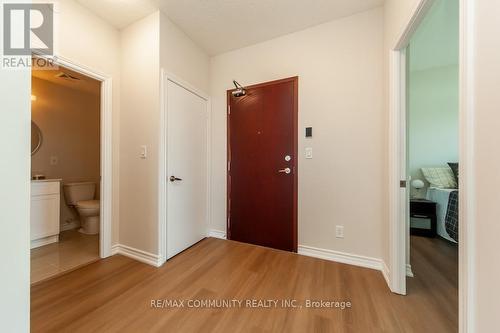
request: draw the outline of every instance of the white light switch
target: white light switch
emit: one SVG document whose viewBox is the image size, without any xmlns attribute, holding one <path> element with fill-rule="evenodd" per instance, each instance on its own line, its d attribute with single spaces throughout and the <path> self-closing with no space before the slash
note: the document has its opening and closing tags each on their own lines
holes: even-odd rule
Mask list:
<svg viewBox="0 0 500 333">
<path fill-rule="evenodd" d="M 306 159 L 312 159 L 313 157 L 313 149 L 309 147 L 310 148 L 306 148 L 305 150 L 306 154 Z"/>
<path fill-rule="evenodd" d="M 140 158 L 142 159 L 146 159 L 147 157 L 148 152 L 147 151 L 147 146 L 143 145 L 145 146 L 141 146 Z"/>
</svg>

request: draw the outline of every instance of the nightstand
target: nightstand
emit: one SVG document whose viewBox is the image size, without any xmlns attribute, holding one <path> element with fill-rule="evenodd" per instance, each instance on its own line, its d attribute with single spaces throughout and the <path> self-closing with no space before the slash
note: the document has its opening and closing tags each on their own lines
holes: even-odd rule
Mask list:
<svg viewBox="0 0 500 333">
<path fill-rule="evenodd" d="M 410 228 L 410 234 L 413 235 L 423 236 L 430 237 L 435 237 L 437 233 L 437 227 L 436 202 L 428 200 L 422 199 L 410 199 L 410 217 L 420 219 L 426 219 L 430 220 L 430 228 Z"/>
</svg>

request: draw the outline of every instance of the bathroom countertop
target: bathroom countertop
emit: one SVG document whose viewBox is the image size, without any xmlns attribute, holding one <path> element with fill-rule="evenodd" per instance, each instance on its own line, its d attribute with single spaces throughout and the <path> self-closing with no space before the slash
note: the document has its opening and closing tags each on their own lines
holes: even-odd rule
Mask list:
<svg viewBox="0 0 500 333">
<path fill-rule="evenodd" d="M 62 179 L 43 179 L 41 180 L 31 180 L 31 182 L 35 183 L 52 182 L 62 182 Z"/>
</svg>

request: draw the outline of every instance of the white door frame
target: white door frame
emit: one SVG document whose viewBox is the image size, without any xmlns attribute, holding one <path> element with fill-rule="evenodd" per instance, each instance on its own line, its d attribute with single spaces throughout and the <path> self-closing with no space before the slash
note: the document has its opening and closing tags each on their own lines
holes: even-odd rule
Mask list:
<svg viewBox="0 0 500 333">
<path fill-rule="evenodd" d="M 49 57 L 43 54 L 36 53 L 35 56 L 41 58 L 50 59 L 55 65 L 62 66 L 76 72 L 101 82 L 100 120 L 101 126 L 101 140 L 100 144 L 101 150 L 101 167 L 100 174 L 101 176 L 100 189 L 100 257 L 105 258 L 112 255 L 111 246 L 112 248 L 112 219 L 113 185 L 112 159 L 113 155 L 112 134 L 112 77 L 63 57 L 59 56 Z"/>
<path fill-rule="evenodd" d="M 473 136 L 474 126 L 473 119 L 473 101 L 474 23 L 472 19 L 473 4 L 474 0 L 460 0 L 460 109 L 459 114 L 460 132 L 459 165 L 460 169 L 459 216 L 459 332 L 472 332 L 474 327 L 474 298 L 475 293 L 473 281 L 474 264 L 473 260 L 474 222 L 474 194 L 472 190 L 474 183 L 472 166 L 474 155 Z M 389 178 L 390 194 L 389 198 L 390 240 L 390 287 L 393 292 L 406 295 L 406 242 L 407 232 L 405 220 L 407 212 L 406 189 L 400 189 L 400 180 L 406 180 L 406 61 L 405 51 L 413 34 L 435 0 L 420 0 L 414 10 L 397 43 L 390 51 L 389 131 Z"/>
<path fill-rule="evenodd" d="M 176 76 L 161 69 L 160 88 L 161 92 L 160 113 L 159 171 L 158 220 L 159 267 L 167 261 L 167 229 L 168 217 L 167 213 L 168 187 L 168 172 L 169 168 L 168 153 L 168 145 L 170 137 L 168 131 L 168 116 L 169 112 L 167 99 L 168 95 L 168 81 L 175 83 L 206 101 L 207 107 L 207 137 L 206 141 L 207 145 L 207 195 L 206 199 L 207 205 L 207 216 L 206 227 L 208 236 L 208 226 L 210 225 L 211 209 L 211 119 L 211 100 L 208 94 Z"/>
</svg>

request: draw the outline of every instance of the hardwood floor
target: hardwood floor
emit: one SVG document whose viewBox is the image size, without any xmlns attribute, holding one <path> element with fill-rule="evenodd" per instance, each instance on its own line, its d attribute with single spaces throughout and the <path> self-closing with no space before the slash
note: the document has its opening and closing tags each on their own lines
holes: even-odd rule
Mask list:
<svg viewBox="0 0 500 333">
<path fill-rule="evenodd" d="M 81 266 L 100 259 L 99 252 L 99 235 L 85 235 L 80 233 L 76 230 L 68 230 L 60 233 L 59 242 L 47 245 L 37 248 L 31 250 L 31 284 L 36 283 L 53 277 L 75 269 Z"/>
<path fill-rule="evenodd" d="M 427 271 L 423 259 L 431 251 L 426 243 L 414 250 L 416 277 L 410 281 L 410 295 L 405 297 L 391 294 L 381 272 L 240 243 L 209 238 L 172 259 L 159 269 L 119 256 L 97 262 L 67 274 L 32 287 L 31 314 L 31 327 L 34 332 L 302 332 L 456 332 L 456 316 L 448 312 L 450 301 L 439 295 L 431 295 L 445 279 L 429 280 L 439 276 L 436 269 Z M 244 301 L 244 306 L 229 308 L 189 308 L 187 304 L 179 308 L 151 308 L 151 300 L 232 299 Z M 303 308 L 252 308 L 245 306 L 246 299 L 268 300 L 275 299 L 298 299 Z M 306 299 L 349 301 L 353 306 L 343 310 L 336 308 L 313 309 L 304 307 Z"/>
<path fill-rule="evenodd" d="M 415 236 L 411 236 L 411 250 L 410 250 L 412 270 L 415 276 L 414 278 L 407 278 L 407 288 L 408 294 L 407 298 L 411 301 L 415 300 L 415 304 L 422 307 L 426 306 L 439 307 L 439 312 L 440 316 L 435 316 L 428 319 L 439 320 L 447 328 L 447 332 L 458 332 L 458 246 L 448 241 L 438 237 L 434 238 L 430 238 Z M 425 302 L 417 302 L 423 296 L 425 296 Z"/>
</svg>

